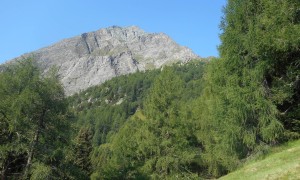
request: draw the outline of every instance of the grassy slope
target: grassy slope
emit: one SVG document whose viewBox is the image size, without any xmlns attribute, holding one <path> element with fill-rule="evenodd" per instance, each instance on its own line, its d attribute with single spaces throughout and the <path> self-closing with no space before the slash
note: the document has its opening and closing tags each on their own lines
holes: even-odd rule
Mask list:
<svg viewBox="0 0 300 180">
<path fill-rule="evenodd" d="M 271 153 L 261 160 L 260 161 L 252 162 L 246 165 L 240 169 L 227 175 L 220 178 L 220 179 L 225 180 L 230 180 L 241 179 L 245 180 L 247 179 L 251 180 L 270 179 L 278 179 L 282 180 L 289 179 L 300 179 L 300 140 L 297 140 L 280 147 L 274 148 Z"/>
</svg>

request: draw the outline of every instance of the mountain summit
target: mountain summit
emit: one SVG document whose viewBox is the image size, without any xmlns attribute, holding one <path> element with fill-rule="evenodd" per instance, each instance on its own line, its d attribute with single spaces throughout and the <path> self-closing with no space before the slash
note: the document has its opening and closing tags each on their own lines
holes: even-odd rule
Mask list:
<svg viewBox="0 0 300 180">
<path fill-rule="evenodd" d="M 176 43 L 164 33 L 147 33 L 135 26 L 125 28 L 114 26 L 107 28 L 101 29 L 97 31 L 88 33 L 84 33 L 79 36 L 63 40 L 53 45 L 22 56 L 16 59 L 33 56 L 37 60 L 43 71 L 47 72 L 51 66 L 55 66 L 59 68 L 59 73 L 67 95 L 70 95 L 85 89 L 91 86 L 100 84 L 116 76 L 150 69 L 158 68 L 164 65 L 176 62 L 186 62 L 200 57 L 194 54 L 191 50 Z"/>
</svg>

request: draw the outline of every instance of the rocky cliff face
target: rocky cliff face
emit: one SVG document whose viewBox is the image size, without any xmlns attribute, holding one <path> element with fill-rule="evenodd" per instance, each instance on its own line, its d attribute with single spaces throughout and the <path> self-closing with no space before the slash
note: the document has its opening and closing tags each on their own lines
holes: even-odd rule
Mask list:
<svg viewBox="0 0 300 180">
<path fill-rule="evenodd" d="M 138 70 L 142 71 L 149 69 L 158 68 L 164 65 L 176 62 L 186 62 L 192 59 L 200 58 L 189 49 L 176 44 L 170 37 L 162 33 L 147 33 L 135 26 L 124 28 L 114 26 L 109 28 L 101 29 L 97 31 L 83 34 L 75 37 L 63 40 L 53 45 L 36 51 L 18 58 L 22 58 L 32 56 L 37 60 L 43 71 L 47 72 L 53 65 L 59 68 L 59 74 L 68 96 L 94 85 L 100 84 L 116 76 L 135 72 Z"/>
</svg>

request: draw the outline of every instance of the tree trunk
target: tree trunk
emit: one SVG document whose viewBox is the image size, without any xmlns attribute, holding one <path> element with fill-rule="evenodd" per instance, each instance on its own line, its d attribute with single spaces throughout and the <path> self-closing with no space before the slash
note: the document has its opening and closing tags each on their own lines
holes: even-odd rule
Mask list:
<svg viewBox="0 0 300 180">
<path fill-rule="evenodd" d="M 34 153 L 34 150 L 38 142 L 39 132 L 39 127 L 36 132 L 31 146 L 28 153 L 28 157 L 27 162 L 25 168 L 24 177 L 26 178 L 28 175 L 29 171 L 32 161 Z"/>
<path fill-rule="evenodd" d="M 41 117 L 39 119 L 38 126 L 36 130 L 35 134 L 28 153 L 28 157 L 27 162 L 25 167 L 24 178 L 26 179 L 28 176 L 30 167 L 32 163 L 32 160 L 34 156 L 34 152 L 36 147 L 38 143 L 40 133 L 43 126 L 45 113 L 46 113 L 46 110 L 43 110 Z"/>
<path fill-rule="evenodd" d="M 8 152 L 8 154 L 6 158 L 4 158 L 4 162 L 1 168 L 2 170 L 0 171 L 1 173 L 1 180 L 6 180 L 7 178 L 7 170 L 9 162 L 9 159 L 11 152 Z M 11 133 L 10 132 L 8 136 L 8 140 L 11 144 L 12 140 L 13 134 Z"/>
<path fill-rule="evenodd" d="M 6 162 L 4 162 L 3 166 L 0 168 L 2 169 L 1 172 L 1 180 L 6 180 L 6 165 L 5 167 Z"/>
</svg>

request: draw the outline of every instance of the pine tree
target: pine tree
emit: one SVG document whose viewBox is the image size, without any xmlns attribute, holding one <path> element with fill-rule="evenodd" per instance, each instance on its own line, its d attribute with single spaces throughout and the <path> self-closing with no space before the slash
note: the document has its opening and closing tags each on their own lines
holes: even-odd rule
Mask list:
<svg viewBox="0 0 300 180">
<path fill-rule="evenodd" d="M 76 139 L 75 143 L 75 164 L 77 164 L 81 169 L 84 172 L 88 175 L 90 175 L 92 169 L 91 160 L 91 153 L 93 149 L 92 145 L 92 141 L 93 135 L 91 128 L 81 128 Z"/>
</svg>

